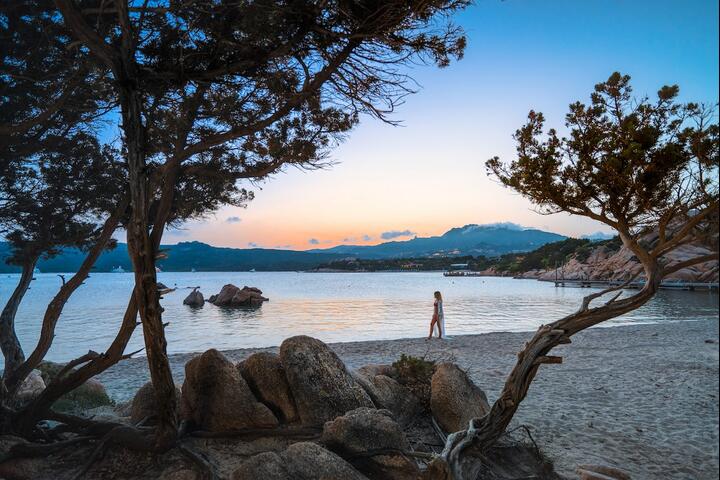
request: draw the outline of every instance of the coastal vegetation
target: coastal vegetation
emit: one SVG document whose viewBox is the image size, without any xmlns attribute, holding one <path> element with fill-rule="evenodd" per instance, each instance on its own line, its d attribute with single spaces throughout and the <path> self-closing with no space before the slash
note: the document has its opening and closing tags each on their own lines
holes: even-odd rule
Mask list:
<svg viewBox="0 0 720 480">
<path fill-rule="evenodd" d="M 613 239 L 593 242 L 587 239 L 570 238 L 557 242 L 550 243 L 529 252 L 513 253 L 506 254 L 496 257 L 474 256 L 435 256 L 410 258 L 376 259 L 344 258 L 320 265 L 317 270 L 344 271 L 446 271 L 460 268 L 471 271 L 478 272 L 492 269 L 498 274 L 514 275 L 533 270 L 548 270 L 561 266 L 571 258 L 584 262 L 595 248 L 604 248 L 613 253 L 621 248 L 619 237 Z M 452 267 L 459 264 L 463 267 Z"/>
</svg>

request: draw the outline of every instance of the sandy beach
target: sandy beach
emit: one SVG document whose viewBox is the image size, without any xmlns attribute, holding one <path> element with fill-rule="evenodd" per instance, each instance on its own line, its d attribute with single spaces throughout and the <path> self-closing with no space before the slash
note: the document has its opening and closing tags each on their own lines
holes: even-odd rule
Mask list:
<svg viewBox="0 0 720 480">
<path fill-rule="evenodd" d="M 586 463 L 613 465 L 628 471 L 634 479 L 717 479 L 719 470 L 718 451 L 718 321 L 713 321 L 684 322 L 591 329 L 576 336 L 572 344 L 557 350 L 565 359 L 563 365 L 543 366 L 516 418 L 517 422 L 529 426 L 540 447 L 554 462 L 559 472 L 572 478 L 576 465 Z M 531 333 L 491 333 L 453 337 L 448 340 L 427 342 L 423 338 L 330 344 L 351 369 L 372 363 L 391 363 L 402 353 L 434 359 L 456 361 L 485 390 L 491 402 L 496 398 L 519 349 Z M 115 367 L 99 377 L 115 400 L 126 401 L 148 378 L 144 358 L 135 358 Z M 183 365 L 194 354 L 181 354 L 170 357 L 177 383 L 182 383 L 184 375 Z M 277 348 L 232 350 L 223 353 L 237 362 L 257 351 L 277 351 Z"/>
</svg>

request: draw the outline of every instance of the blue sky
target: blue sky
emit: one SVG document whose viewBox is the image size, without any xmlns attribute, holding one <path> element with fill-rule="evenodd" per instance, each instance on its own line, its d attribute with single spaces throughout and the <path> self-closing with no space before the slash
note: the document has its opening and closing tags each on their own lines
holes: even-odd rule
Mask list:
<svg viewBox="0 0 720 480">
<path fill-rule="evenodd" d="M 247 209 L 226 208 L 206 220 L 166 234 L 166 243 L 195 239 L 222 246 L 244 247 L 251 245 L 305 249 L 344 243 L 379 243 L 387 232 L 434 235 L 464 224 L 510 221 L 576 236 L 604 229 L 597 223 L 564 215 L 540 216 L 527 201 L 486 177 L 484 161 L 495 155 L 511 160 L 514 150 L 511 134 L 523 123 L 530 108 L 544 112 L 550 125 L 561 127 L 568 104 L 576 100 L 586 101 L 594 85 L 616 71 L 632 75 L 636 95 L 653 95 L 662 84 L 680 84 L 682 100 L 718 102 L 718 2 L 708 1 L 656 1 L 584 0 L 580 1 L 480 0 L 456 18 L 469 34 L 465 59 L 444 69 L 424 65 L 408 70 L 423 88 L 394 114 L 403 124 L 395 128 L 367 118 L 331 156 L 337 163 L 332 169 L 308 173 L 292 170 L 274 177 L 256 189 L 256 198 Z"/>
</svg>

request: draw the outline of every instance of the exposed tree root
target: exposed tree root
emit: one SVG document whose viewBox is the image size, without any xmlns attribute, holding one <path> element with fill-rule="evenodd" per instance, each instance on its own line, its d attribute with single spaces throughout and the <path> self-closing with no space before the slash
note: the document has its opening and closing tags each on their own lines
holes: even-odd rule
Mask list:
<svg viewBox="0 0 720 480">
<path fill-rule="evenodd" d="M 162 453 L 157 448 L 155 440 L 155 433 L 154 429 L 140 429 L 133 427 L 122 425 L 112 429 L 102 438 L 97 446 L 90 456 L 73 478 L 75 480 L 83 478 L 93 465 L 104 456 L 108 448 L 112 446 L 116 446 L 126 448 L 133 451 Z"/>
<path fill-rule="evenodd" d="M 0 462 L 4 462 L 11 459 L 20 458 L 43 457 L 64 449 L 70 446 L 74 446 L 78 444 L 96 440 L 95 436 L 79 436 L 74 438 L 66 440 L 43 444 L 39 443 L 19 443 L 10 448 L 8 452 L 0 458 Z"/>
<path fill-rule="evenodd" d="M 181 442 L 177 447 L 180 452 L 200 469 L 202 473 L 203 480 L 219 480 L 220 478 L 210 460 L 203 454 L 193 449 L 189 446 Z"/>
<path fill-rule="evenodd" d="M 437 455 L 430 453 L 410 451 L 400 449 L 386 448 L 381 449 L 374 449 L 349 455 L 342 455 L 347 460 L 352 460 L 364 458 L 368 458 L 387 455 L 387 456 L 398 455 L 408 458 L 416 458 L 428 461 L 434 460 L 437 456 Z"/>
</svg>

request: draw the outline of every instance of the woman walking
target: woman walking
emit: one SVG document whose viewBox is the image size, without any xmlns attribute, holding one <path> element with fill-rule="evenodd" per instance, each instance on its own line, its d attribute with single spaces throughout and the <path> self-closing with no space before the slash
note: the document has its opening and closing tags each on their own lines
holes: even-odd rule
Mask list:
<svg viewBox="0 0 720 480">
<path fill-rule="evenodd" d="M 432 317 L 428 339 L 431 339 L 433 334 L 434 329 L 437 325 L 438 333 L 438 338 L 442 339 L 445 333 L 444 320 L 443 303 L 442 296 L 440 291 L 435 291 L 434 294 L 435 301 L 434 304 L 434 312 Z"/>
</svg>

